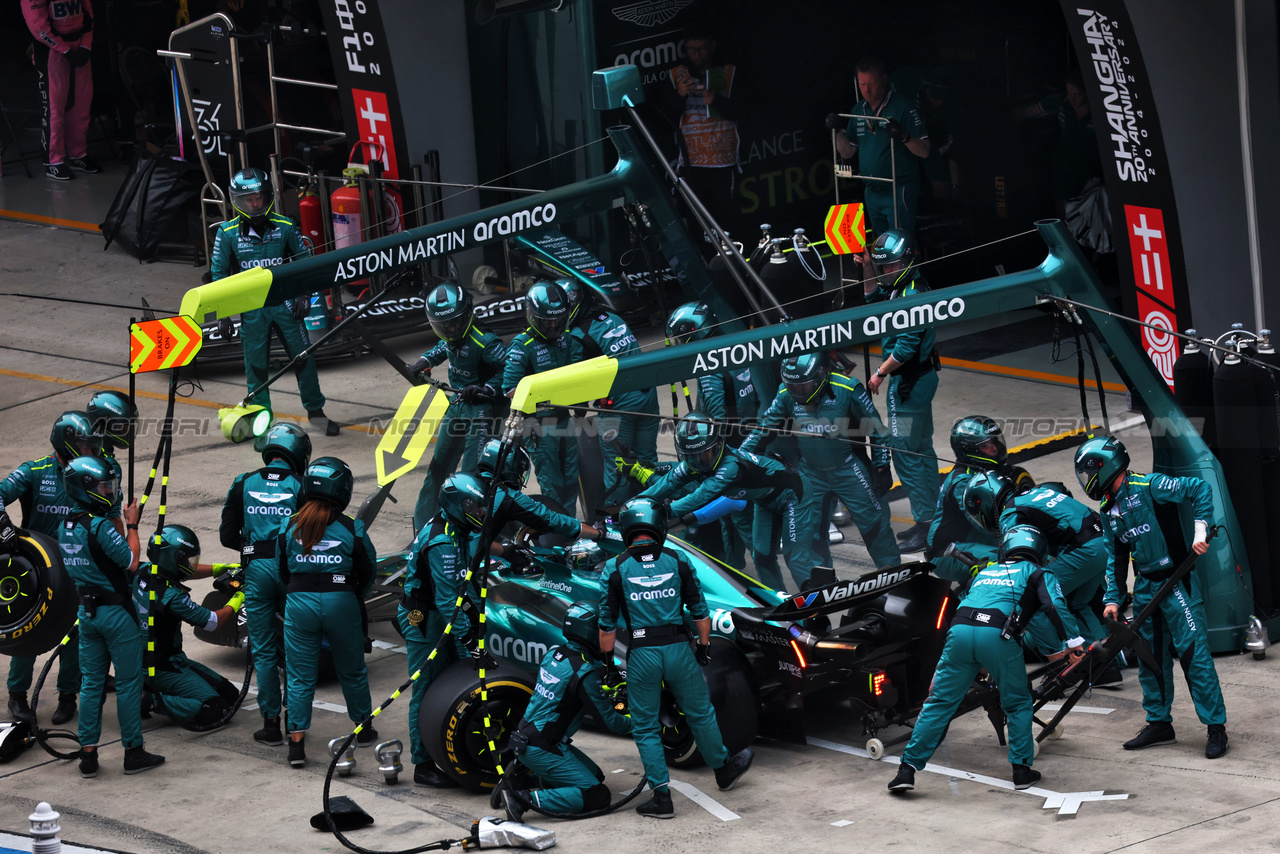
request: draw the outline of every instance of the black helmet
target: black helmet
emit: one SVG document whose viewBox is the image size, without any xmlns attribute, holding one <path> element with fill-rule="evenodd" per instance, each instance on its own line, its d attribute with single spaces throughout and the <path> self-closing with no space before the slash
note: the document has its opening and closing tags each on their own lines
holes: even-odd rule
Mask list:
<svg viewBox="0 0 1280 854">
<path fill-rule="evenodd" d="M 691 467 L 695 472 L 706 473 L 714 471 L 721 460 L 724 450 L 724 442 L 717 424 L 708 416 L 700 411 L 695 410 L 680 419 L 676 426 L 674 441 L 679 459 Z"/>
<path fill-rule="evenodd" d="M 161 530 L 158 544 L 155 537 L 150 537 L 147 549 L 147 557 L 157 568 L 160 574 L 173 581 L 182 582 L 192 578 L 196 572 L 201 550 L 198 538 L 192 530 L 185 526 L 173 524 L 167 524 Z"/>
<path fill-rule="evenodd" d="M 522 445 L 512 446 L 503 462 L 503 470 L 498 482 L 522 490 L 527 482 L 533 463 L 529 453 Z M 500 439 L 490 439 L 483 447 L 478 462 L 478 470 L 482 476 L 489 478 L 493 476 L 500 454 L 502 443 Z"/>
<path fill-rule="evenodd" d="M 564 334 L 570 319 L 571 309 L 568 297 L 560 286 L 552 282 L 540 281 L 531 286 L 525 295 L 526 318 L 530 330 L 539 338 L 545 341 L 556 341 Z"/>
<path fill-rule="evenodd" d="M 785 359 L 781 366 L 781 377 L 793 400 L 801 404 L 807 404 L 816 399 L 826 386 L 829 373 L 825 357 L 819 353 L 810 353 Z"/>
<path fill-rule="evenodd" d="M 889 229 L 879 236 L 874 243 L 870 253 L 874 272 L 881 288 L 890 291 L 909 280 L 911 271 L 918 259 L 918 248 L 915 238 L 907 232 L 896 229 Z"/>
<path fill-rule="evenodd" d="M 1078 450 L 1075 456 L 1074 465 L 1077 477 L 1088 497 L 1094 500 L 1102 500 L 1109 492 L 1110 487 L 1117 476 L 1129 468 L 1130 458 L 1123 444 L 1115 437 L 1095 437 L 1087 440 Z"/>
<path fill-rule="evenodd" d="M 465 531 L 477 531 L 482 527 L 485 517 L 485 484 L 477 476 L 460 472 L 451 475 L 444 481 L 440 494 L 440 510 L 445 519 Z"/>
<path fill-rule="evenodd" d="M 64 489 L 77 511 L 98 515 L 103 515 L 112 508 L 117 496 L 118 487 L 114 471 L 106 461 L 97 456 L 78 456 L 69 462 L 63 473 Z"/>
<path fill-rule="evenodd" d="M 474 320 L 471 298 L 467 291 L 455 282 L 444 282 L 430 290 L 426 298 L 426 313 L 433 331 L 444 341 L 457 341 L 463 339 Z"/>
<path fill-rule="evenodd" d="M 263 463 L 268 464 L 277 457 L 283 458 L 295 473 L 301 474 L 307 469 L 312 449 L 311 439 L 300 427 L 288 422 L 276 422 L 266 433 L 262 454 Z"/>
<path fill-rule="evenodd" d="M 629 547 L 638 535 L 647 534 L 654 539 L 659 549 L 665 540 L 668 528 L 665 509 L 659 501 L 650 497 L 639 496 L 631 499 L 622 505 L 619 517 L 619 523 L 624 543 Z"/>
<path fill-rule="evenodd" d="M 298 498 L 299 508 L 312 498 L 322 498 L 331 502 L 339 512 L 344 511 L 350 502 L 353 493 L 354 479 L 352 471 L 345 462 L 335 457 L 322 457 L 315 460 L 306 468 Z"/>
<path fill-rule="evenodd" d="M 702 340 L 712 335 L 716 324 L 716 319 L 709 306 L 702 302 L 690 302 L 678 306 L 671 314 L 666 323 L 666 336 L 669 344 L 678 344 Z"/>
<path fill-rule="evenodd" d="M 1045 539 L 1038 529 L 1030 525 L 1015 525 L 1003 534 L 999 548 L 999 561 L 1004 562 L 1016 560 L 1026 560 L 1036 564 L 1043 564 L 1046 548 Z"/>
<path fill-rule="evenodd" d="M 263 223 L 272 210 L 274 199 L 274 192 L 269 178 L 264 171 L 254 168 L 246 168 L 235 174 L 231 179 L 229 187 L 231 204 L 235 211 L 256 226 Z"/>
<path fill-rule="evenodd" d="M 604 561 L 608 559 L 608 554 L 594 540 L 583 538 L 575 541 L 566 547 L 564 551 L 565 562 L 572 571 L 587 573 L 598 572 Z"/>
<path fill-rule="evenodd" d="M 571 278 L 556 279 L 555 283 L 563 290 L 568 300 L 570 307 L 569 324 L 572 324 L 579 314 L 588 310 L 592 301 L 590 292 L 579 280 Z"/>
<path fill-rule="evenodd" d="M 563 624 L 563 634 L 568 645 L 593 657 L 600 656 L 598 618 L 595 606 L 588 601 L 579 601 L 572 604 L 566 613 Z"/>
<path fill-rule="evenodd" d="M 82 456 L 100 456 L 103 449 L 103 436 L 87 413 L 79 411 L 67 411 L 56 419 L 51 431 L 50 441 L 54 451 L 65 461 Z"/>
<path fill-rule="evenodd" d="M 131 444 L 135 433 L 135 424 L 138 414 L 137 408 L 126 395 L 115 391 L 99 391 L 91 397 L 84 412 L 93 421 L 95 431 L 102 434 L 105 446 L 128 448 Z"/>
<path fill-rule="evenodd" d="M 1001 428 L 994 420 L 986 416 L 975 415 L 960 419 L 953 426 L 951 433 L 951 447 L 958 463 L 986 470 L 998 468 L 1006 462 L 1007 452 Z"/>
<path fill-rule="evenodd" d="M 969 481 L 963 497 L 963 507 L 965 515 L 975 527 L 994 533 L 999 529 L 999 517 L 1014 492 L 1013 484 L 1008 479 L 993 471 L 987 471 L 973 476 Z"/>
</svg>

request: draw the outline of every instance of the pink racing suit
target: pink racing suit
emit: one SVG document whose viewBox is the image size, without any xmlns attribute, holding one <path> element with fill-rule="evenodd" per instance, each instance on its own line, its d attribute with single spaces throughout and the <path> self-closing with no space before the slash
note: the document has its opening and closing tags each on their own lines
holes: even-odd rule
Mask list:
<svg viewBox="0 0 1280 854">
<path fill-rule="evenodd" d="M 36 42 L 34 56 L 41 99 L 41 140 L 47 154 L 46 164 L 58 164 L 67 159 L 80 159 L 88 153 L 86 140 L 93 91 L 91 66 L 87 63 L 76 69 L 68 60 L 67 53 L 77 48 L 91 49 L 92 43 L 92 8 L 90 0 L 21 0 L 22 11 L 28 28 Z"/>
</svg>

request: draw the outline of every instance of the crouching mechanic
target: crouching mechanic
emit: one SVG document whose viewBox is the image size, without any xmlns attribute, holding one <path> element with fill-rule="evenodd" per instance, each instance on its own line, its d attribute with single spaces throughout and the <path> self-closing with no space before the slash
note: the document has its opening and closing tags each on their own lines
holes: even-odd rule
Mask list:
<svg viewBox="0 0 1280 854">
<path fill-rule="evenodd" d="M 612 732 L 625 736 L 631 732 L 632 720 L 617 710 L 601 688 L 605 667 L 601 661 L 599 624 L 594 603 L 575 602 L 566 613 L 563 630 L 566 647 L 549 650 L 541 662 L 534 693 L 510 741 L 520 763 L 539 778 L 542 787 L 532 790 L 520 790 L 501 783 L 500 797 L 509 819 L 520 822 L 528 808 L 557 813 L 580 813 L 608 808 L 612 796 L 601 769 L 584 753 L 569 742 L 578 730 L 589 707 Z"/>
<path fill-rule="evenodd" d="M 1000 426 L 988 416 L 973 415 L 959 419 L 951 428 L 950 443 L 956 463 L 942 482 L 934 518 L 928 533 L 924 557 L 934 565 L 934 574 L 947 580 L 959 583 L 961 590 L 966 589 L 976 569 L 996 559 L 998 550 L 998 539 L 995 532 L 977 526 L 964 511 L 964 500 L 967 487 L 974 477 L 988 471 L 1008 470 L 1006 445 Z"/>
<path fill-rule="evenodd" d="M 1208 551 L 1207 532 L 1214 510 L 1212 488 L 1199 478 L 1129 472 L 1129 457 L 1123 443 L 1112 437 L 1095 437 L 1082 444 L 1075 457 L 1075 472 L 1088 497 L 1101 502 L 1101 516 L 1107 560 L 1104 618 L 1118 619 L 1127 581 L 1127 569 L 1131 558 L 1134 569 L 1133 606 L 1136 612 L 1147 605 L 1178 564 L 1171 552 L 1185 553 L 1184 540 L 1167 537 L 1156 512 L 1156 504 L 1190 504 L 1195 525 L 1191 551 L 1201 555 Z M 1138 631 L 1162 662 L 1163 690 L 1156 674 L 1140 663 L 1139 674 L 1147 725 L 1123 746 L 1127 751 L 1176 743 L 1171 717 L 1173 674 L 1171 649 L 1176 653 L 1190 690 L 1199 720 L 1208 727 L 1205 757 L 1215 760 L 1227 753 L 1226 710 L 1207 635 L 1207 621 L 1197 573 L 1189 572 Z"/>
<path fill-rule="evenodd" d="M 165 525 L 159 535 L 159 543 L 153 537 L 147 548 L 148 563 L 140 563 L 134 597 L 140 620 L 143 639 L 154 643 L 155 675 L 148 680 L 152 701 L 158 711 L 180 722 L 203 726 L 209 726 L 223 720 L 239 698 L 239 689 L 213 670 L 188 658 L 183 651 L 182 622 L 213 631 L 236 616 L 246 598 L 243 593 L 235 593 L 225 606 L 215 611 L 204 608 L 193 601 L 183 582 L 219 574 L 220 568 L 199 566 L 200 543 L 193 531 L 182 525 Z"/>
<path fill-rule="evenodd" d="M 963 605 L 957 609 L 929 693 L 902 756 L 899 771 L 887 787 L 892 793 L 913 790 L 915 772 L 924 768 L 942 740 L 951 721 L 979 671 L 985 668 L 999 691 L 1001 706 L 1008 720 L 1008 758 L 1013 767 L 1012 780 L 1016 789 L 1029 788 L 1042 778 L 1032 767 L 1034 752 L 1032 732 L 1033 703 L 1018 635 L 1028 619 L 1043 608 L 1064 644 L 1055 657 L 1083 654 L 1083 643 L 1051 572 L 1041 567 L 1044 557 L 1044 540 L 1034 528 L 1019 525 L 1006 532 L 1001 541 L 998 563 L 988 564 L 975 575 Z"/>
<path fill-rule="evenodd" d="M 609 561 L 603 573 L 599 614 L 600 649 L 608 671 L 613 671 L 613 656 L 619 617 L 626 622 L 628 691 L 634 735 L 653 797 L 635 810 L 643 816 L 665 819 L 675 817 L 669 789 L 669 774 L 661 741 L 660 702 L 664 687 L 672 692 L 691 728 L 700 753 L 714 772 L 720 790 L 730 790 L 750 767 L 754 755 L 748 747 L 730 756 L 725 746 L 705 682 L 697 667 L 710 664 L 710 614 L 694 570 L 682 553 L 662 550 L 667 533 L 665 508 L 657 500 L 641 496 L 630 500 L 621 509 L 619 524 L 627 552 Z M 686 609 L 697 634 L 697 654 L 690 648 Z M 610 685 L 621 679 L 610 672 L 605 676 Z"/>
</svg>

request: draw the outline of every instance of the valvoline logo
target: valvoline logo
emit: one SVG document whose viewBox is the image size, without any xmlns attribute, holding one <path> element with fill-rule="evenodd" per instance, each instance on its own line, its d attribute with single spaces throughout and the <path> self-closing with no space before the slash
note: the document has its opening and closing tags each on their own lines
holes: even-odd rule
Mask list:
<svg viewBox="0 0 1280 854">
<path fill-rule="evenodd" d="M 796 608 L 805 608 L 812 604 L 816 599 L 818 595 L 817 591 L 815 591 L 806 595 L 797 596 L 793 598 L 793 603 Z"/>
</svg>

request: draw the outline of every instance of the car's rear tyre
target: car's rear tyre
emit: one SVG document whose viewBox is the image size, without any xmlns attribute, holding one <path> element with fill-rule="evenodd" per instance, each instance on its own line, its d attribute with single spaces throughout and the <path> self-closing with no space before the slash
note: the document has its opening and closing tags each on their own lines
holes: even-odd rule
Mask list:
<svg viewBox="0 0 1280 854">
<path fill-rule="evenodd" d="M 419 730 L 426 750 L 438 767 L 464 787 L 476 791 L 490 790 L 500 779 L 495 767 L 499 763 L 504 767 L 513 759 L 507 743 L 522 716 L 533 689 L 531 680 L 510 664 L 502 664 L 486 670 L 486 700 L 482 701 L 480 679 L 471 662 L 463 661 L 452 665 L 433 681 L 420 707 Z M 487 729 L 485 723 L 486 712 L 489 720 Z"/>
<path fill-rule="evenodd" d="M 722 739 L 730 754 L 749 746 L 757 736 L 759 716 L 759 692 L 754 672 L 744 653 L 730 643 L 713 640 L 711 650 L 711 663 L 701 670 L 715 711 Z M 670 767 L 685 768 L 702 766 L 706 762 L 698 750 L 692 731 L 671 694 L 664 690 L 660 713 L 661 735 L 667 762 Z"/>
<path fill-rule="evenodd" d="M 49 652 L 70 631 L 76 619 L 78 600 L 74 584 L 64 569 L 58 544 L 50 538 L 38 533 L 20 530 L 17 538 L 0 550 L 0 653 L 12 656 L 34 656 Z"/>
</svg>

